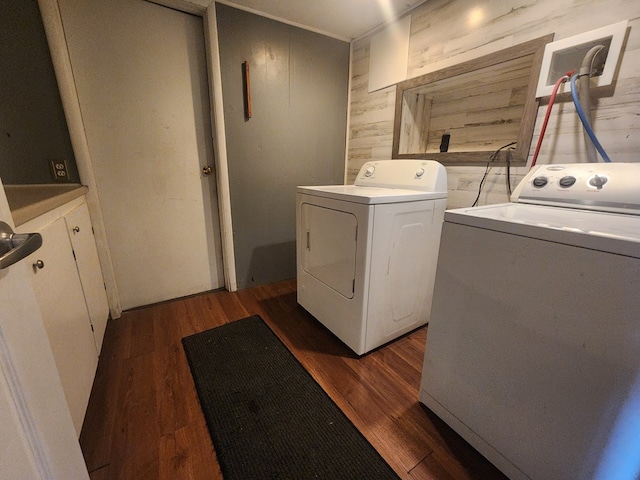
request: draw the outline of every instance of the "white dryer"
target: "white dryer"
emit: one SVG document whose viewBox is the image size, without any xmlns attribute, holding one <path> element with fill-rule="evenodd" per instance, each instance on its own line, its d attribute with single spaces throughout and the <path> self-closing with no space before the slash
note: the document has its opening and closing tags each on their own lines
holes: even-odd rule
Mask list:
<svg viewBox="0 0 640 480">
<path fill-rule="evenodd" d="M 426 160 L 387 160 L 367 162 L 361 169 L 353 185 L 301 186 L 297 188 L 297 302 L 356 353 L 361 355 L 428 322 L 441 229 L 447 194 L 446 171 L 440 163 Z"/>
<path fill-rule="evenodd" d="M 640 164 L 594 164 L 539 165 L 526 176 L 514 192 L 511 203 L 446 211 L 423 369 L 420 400 L 512 479 L 632 480 L 640 475 L 640 220 Z"/>
</svg>

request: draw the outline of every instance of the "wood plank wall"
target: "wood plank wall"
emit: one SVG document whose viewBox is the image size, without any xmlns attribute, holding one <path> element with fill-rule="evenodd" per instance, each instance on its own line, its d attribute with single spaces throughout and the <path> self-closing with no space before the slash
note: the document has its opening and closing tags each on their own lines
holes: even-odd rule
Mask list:
<svg viewBox="0 0 640 480">
<path fill-rule="evenodd" d="M 411 30 L 407 78 L 411 78 L 518 44 L 553 32 L 557 40 L 628 19 L 630 24 L 613 87 L 604 87 L 592 92 L 593 128 L 613 162 L 640 162 L 640 56 L 640 3 L 636 0 L 483 0 L 472 4 L 459 0 L 429 0 L 412 11 Z M 370 35 L 353 42 L 347 173 L 347 183 L 352 183 L 360 167 L 368 160 L 391 158 L 395 93 L 395 86 L 367 93 Z M 565 163 L 579 161 L 585 156 L 582 128 L 569 97 L 564 94 L 554 107 L 537 163 Z M 485 166 L 472 167 L 448 167 L 449 198 L 448 208 L 470 206 L 475 198 Z M 500 203 L 507 201 L 505 168 L 492 167 L 478 204 Z M 529 155 L 529 163 L 535 148 L 546 109 L 546 101 L 541 101 Z M 516 184 L 527 171 L 526 167 L 512 169 L 512 185 Z M 477 23 L 473 25 L 468 21 L 473 8 L 476 12 Z"/>
<path fill-rule="evenodd" d="M 524 111 L 533 55 L 528 55 L 513 60 L 483 68 L 474 72 L 440 80 L 404 92 L 403 97 L 404 106 L 402 117 L 399 154 L 423 152 L 432 153 L 440 151 L 440 145 L 443 134 L 451 134 L 452 142 L 448 147 L 449 152 L 465 152 L 494 150 L 518 137 L 522 117 Z"/>
</svg>

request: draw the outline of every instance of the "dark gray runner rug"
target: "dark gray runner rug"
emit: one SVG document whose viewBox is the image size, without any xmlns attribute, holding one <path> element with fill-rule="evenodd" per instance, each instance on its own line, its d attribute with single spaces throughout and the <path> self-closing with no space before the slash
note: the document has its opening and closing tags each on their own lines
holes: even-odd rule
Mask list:
<svg viewBox="0 0 640 480">
<path fill-rule="evenodd" d="M 329 479 L 378 480 L 399 478 L 263 321 L 259 316 L 252 316 L 182 339 L 201 404 L 225 480 L 278 479 Z"/>
</svg>

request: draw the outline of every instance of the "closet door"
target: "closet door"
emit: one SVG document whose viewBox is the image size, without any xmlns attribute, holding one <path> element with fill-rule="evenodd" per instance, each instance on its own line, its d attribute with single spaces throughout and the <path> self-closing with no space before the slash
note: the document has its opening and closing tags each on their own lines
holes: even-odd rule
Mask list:
<svg viewBox="0 0 640 480">
<path fill-rule="evenodd" d="M 224 285 L 219 221 L 203 24 L 202 18 L 142 0 L 59 0 L 67 43 L 98 188 L 110 252 L 122 307 L 127 309 L 211 290 Z"/>
</svg>

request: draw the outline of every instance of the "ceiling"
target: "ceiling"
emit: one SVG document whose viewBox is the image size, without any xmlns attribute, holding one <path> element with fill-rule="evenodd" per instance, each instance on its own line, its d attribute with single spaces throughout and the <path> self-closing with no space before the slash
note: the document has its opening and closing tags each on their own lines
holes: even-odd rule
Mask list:
<svg viewBox="0 0 640 480">
<path fill-rule="evenodd" d="M 383 24 L 387 23 L 426 0 L 217 0 L 223 3 L 302 27 L 314 31 L 347 41 L 357 38 Z"/>
</svg>

